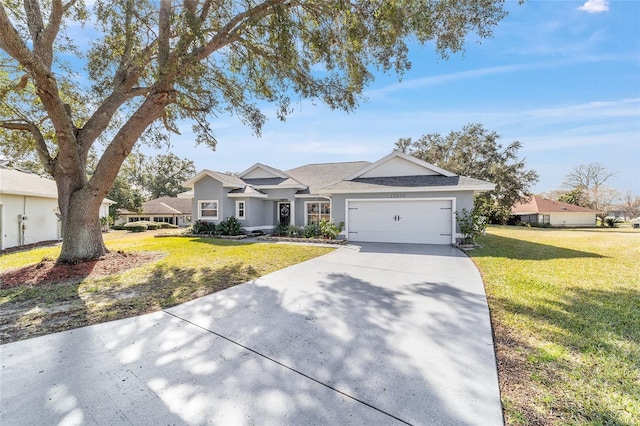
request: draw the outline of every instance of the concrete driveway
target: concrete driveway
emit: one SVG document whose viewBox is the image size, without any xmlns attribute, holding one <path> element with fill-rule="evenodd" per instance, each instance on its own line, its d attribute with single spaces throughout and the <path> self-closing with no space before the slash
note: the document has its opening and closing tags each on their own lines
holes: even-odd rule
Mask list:
<svg viewBox="0 0 640 426">
<path fill-rule="evenodd" d="M 0 346 L 2 366 L 0 372 L 1 425 L 78 424 L 163 424 L 276 425 L 351 424 L 384 425 L 390 424 L 502 425 L 497 375 L 486 297 L 479 273 L 468 257 L 452 247 L 387 244 L 365 244 L 343 247 L 327 255 L 284 269 L 251 282 L 157 313 L 79 329 Z"/>
</svg>

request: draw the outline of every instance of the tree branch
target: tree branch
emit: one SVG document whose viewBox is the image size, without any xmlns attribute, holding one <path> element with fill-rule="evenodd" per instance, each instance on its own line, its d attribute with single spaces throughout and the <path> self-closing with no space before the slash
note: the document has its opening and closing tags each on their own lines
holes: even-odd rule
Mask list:
<svg viewBox="0 0 640 426">
<path fill-rule="evenodd" d="M 29 64 L 35 64 L 36 60 L 32 53 L 24 42 L 6 14 L 4 5 L 0 2 L 0 48 L 25 67 Z"/>
<path fill-rule="evenodd" d="M 285 8 L 293 8 L 298 4 L 289 0 L 269 0 L 257 5 L 238 14 L 234 17 L 216 33 L 206 45 L 195 51 L 191 55 L 195 60 L 200 61 L 206 58 L 216 51 L 238 39 L 238 35 L 241 29 L 245 26 L 249 19 L 260 19 L 275 13 L 274 7 L 279 5 Z"/>
<path fill-rule="evenodd" d="M 39 2 L 36 0 L 24 0 L 24 11 L 25 9 L 27 23 L 29 30 L 34 46 L 38 43 L 41 33 L 44 29 L 44 25 L 40 8 Z"/>
<path fill-rule="evenodd" d="M 0 4 L 0 47 L 21 64 L 29 73 L 36 88 L 36 92 L 49 116 L 55 129 L 61 151 L 66 147 L 60 141 L 75 135 L 75 127 L 69 117 L 60 96 L 56 80 L 51 72 L 50 67 L 41 61 L 32 53 L 24 42 L 6 14 L 4 5 Z M 31 12 L 33 22 L 30 24 L 33 31 L 37 31 L 38 25 L 38 18 Z M 50 39 L 54 40 L 56 34 L 52 34 Z M 36 0 L 25 0 L 26 4 Z M 36 38 L 34 45 L 39 43 Z M 32 5 L 27 7 L 37 7 Z"/>
<path fill-rule="evenodd" d="M 5 121 L 0 123 L 0 127 L 11 130 L 27 131 L 31 133 L 34 139 L 36 152 L 47 173 L 53 176 L 55 159 L 52 159 L 44 138 L 39 128 L 33 123 L 26 121 Z"/>
<path fill-rule="evenodd" d="M 169 72 L 170 47 L 171 33 L 171 14 L 172 10 L 171 5 L 171 0 L 161 0 L 160 5 L 159 15 L 158 54 L 158 63 L 159 73 L 158 82 L 162 84 L 168 84 L 170 77 L 168 80 Z"/>
<path fill-rule="evenodd" d="M 68 4 L 63 5 L 63 12 L 65 13 L 69 11 L 71 7 L 73 7 L 77 2 L 77 0 L 72 0 L 67 3 Z"/>
<path fill-rule="evenodd" d="M 44 58 L 43 63 L 49 68 L 51 67 L 53 60 L 53 44 L 58 33 L 59 32 L 63 14 L 64 14 L 65 10 L 61 0 L 53 0 L 51 12 L 49 18 L 49 23 L 42 33 L 42 35 L 39 39 L 39 43 L 34 43 L 36 55 L 40 57 L 39 53 Z"/>
<path fill-rule="evenodd" d="M 175 102 L 176 92 L 171 92 L 167 93 L 158 93 L 150 95 L 119 130 L 111 142 L 106 148 L 97 165 L 95 170 L 88 183 L 92 190 L 96 192 L 100 196 L 104 197 L 109 190 L 112 183 L 114 181 L 123 162 L 129 154 L 137 141 L 151 123 L 160 118 L 166 106 Z"/>
</svg>

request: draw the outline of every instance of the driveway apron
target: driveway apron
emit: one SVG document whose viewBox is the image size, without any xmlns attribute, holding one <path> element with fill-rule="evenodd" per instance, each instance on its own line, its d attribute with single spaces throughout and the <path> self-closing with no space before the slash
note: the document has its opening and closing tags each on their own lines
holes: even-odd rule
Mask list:
<svg viewBox="0 0 640 426">
<path fill-rule="evenodd" d="M 205 424 L 238 425 L 386 424 L 499 425 L 503 424 L 488 308 L 480 275 L 471 261 L 462 252 L 447 246 L 370 244 L 344 246 L 329 254 L 164 311 L 0 346 L 2 365 L 0 372 L 1 424 Z"/>
</svg>

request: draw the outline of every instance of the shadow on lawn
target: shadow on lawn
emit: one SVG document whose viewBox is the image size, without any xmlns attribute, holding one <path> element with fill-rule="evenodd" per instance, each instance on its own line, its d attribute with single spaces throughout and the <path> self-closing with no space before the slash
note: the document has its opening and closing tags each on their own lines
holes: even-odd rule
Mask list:
<svg viewBox="0 0 640 426">
<path fill-rule="evenodd" d="M 68 283 L 50 284 L 40 287 L 25 286 L 4 290 L 2 295 L 5 299 L 0 317 L 0 342 L 7 343 L 66 330 L 147 313 L 173 306 L 255 279 L 261 274 L 252 266 L 239 262 L 215 267 L 192 268 L 188 267 L 170 267 L 161 263 L 154 266 L 144 279 L 133 284 L 125 284 L 126 276 L 116 274 L 97 279 L 84 287 L 82 276 Z"/>
<path fill-rule="evenodd" d="M 595 424 L 627 424 L 640 410 L 640 389 L 637 385 L 637 367 L 640 361 L 640 291 L 628 288 L 615 290 L 587 289 L 575 288 L 567 291 L 567 296 L 560 301 L 543 298 L 536 303 L 524 304 L 501 300 L 504 309 L 519 316 L 525 316 L 535 319 L 535 333 L 543 344 L 536 349 L 528 348 L 521 342 L 512 342 L 510 354 L 529 353 L 528 361 L 520 366 L 528 371 L 529 381 L 535 376 L 544 376 L 543 384 L 549 393 L 554 394 L 554 403 L 548 408 L 550 413 L 559 413 L 562 417 Z M 507 332 L 501 327 L 496 327 L 496 344 L 500 358 L 500 343 L 506 341 Z M 548 352 L 544 346 L 545 341 L 552 346 L 561 345 L 561 353 Z M 626 398 L 612 398 L 611 395 L 626 395 Z M 634 406 L 628 401 L 636 401 Z"/>
<path fill-rule="evenodd" d="M 542 260 L 580 258 L 606 258 L 599 254 L 559 247 L 516 239 L 493 235 L 485 235 L 479 241 L 482 247 L 471 252 L 471 257 L 502 257 L 511 259 L 526 260 Z"/>
</svg>

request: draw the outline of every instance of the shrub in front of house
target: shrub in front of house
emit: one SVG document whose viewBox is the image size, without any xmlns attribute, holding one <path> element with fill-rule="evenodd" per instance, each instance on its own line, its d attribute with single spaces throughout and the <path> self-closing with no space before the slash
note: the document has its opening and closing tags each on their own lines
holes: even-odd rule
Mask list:
<svg viewBox="0 0 640 426">
<path fill-rule="evenodd" d="M 190 231 L 194 234 L 216 234 L 216 226 L 214 223 L 201 220 L 197 220 L 192 226 Z"/>
<path fill-rule="evenodd" d="M 148 226 L 144 223 L 140 221 L 136 222 L 130 222 L 124 225 L 123 226 L 124 229 L 130 232 L 143 232 L 148 230 Z"/>
<path fill-rule="evenodd" d="M 329 239 L 336 239 L 342 230 L 344 226 L 344 222 L 341 223 L 340 226 L 336 226 L 334 222 L 321 221 L 319 225 L 322 237 Z"/>
<path fill-rule="evenodd" d="M 233 217 L 230 217 L 225 220 L 221 221 L 216 228 L 217 233 L 223 235 L 235 236 L 243 234 L 242 228 L 237 218 Z"/>
<path fill-rule="evenodd" d="M 158 222 L 151 222 L 149 221 L 144 223 L 148 226 L 148 230 L 157 230 L 161 228 L 161 224 Z"/>
<path fill-rule="evenodd" d="M 161 230 L 162 229 L 176 229 L 179 227 L 176 225 L 174 225 L 167 222 L 159 222 Z"/>
<path fill-rule="evenodd" d="M 487 218 L 482 215 L 476 210 L 469 211 L 464 207 L 460 212 L 456 211 L 455 215 L 458 226 L 463 236 L 461 243 L 464 244 L 475 244 L 476 238 L 484 234 L 487 226 Z"/>
<path fill-rule="evenodd" d="M 279 222 L 274 228 L 272 232 L 274 235 L 279 236 L 285 236 L 286 234 L 288 225 L 285 224 L 281 222 Z"/>
<path fill-rule="evenodd" d="M 320 225 L 316 223 L 312 223 L 307 225 L 306 225 L 303 230 L 303 236 L 306 238 L 316 238 L 321 236 L 322 235 L 320 227 Z"/>
</svg>

